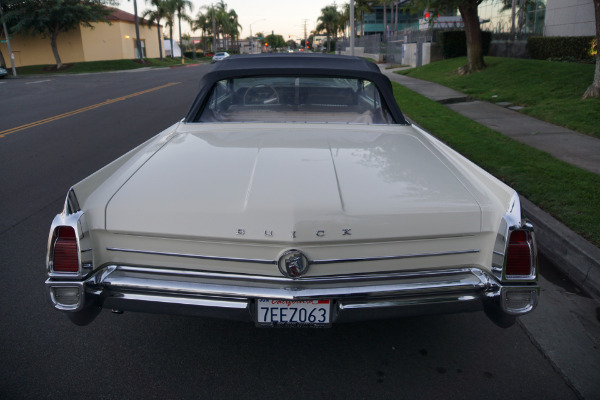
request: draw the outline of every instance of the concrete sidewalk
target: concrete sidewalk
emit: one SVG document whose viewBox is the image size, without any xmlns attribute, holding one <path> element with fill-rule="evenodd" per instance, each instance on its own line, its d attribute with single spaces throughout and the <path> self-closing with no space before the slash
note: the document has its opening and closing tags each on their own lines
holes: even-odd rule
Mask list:
<svg viewBox="0 0 600 400">
<path fill-rule="evenodd" d="M 383 72 L 393 81 L 399 83 L 416 92 L 435 101 L 445 104 L 454 111 L 483 125 L 523 143 L 546 152 L 561 160 L 600 175 L 600 139 L 582 134 L 575 131 L 548 123 L 520 113 L 516 110 L 511 109 L 509 104 L 495 104 L 471 99 L 466 95 L 438 84 L 397 74 L 380 66 Z"/>
<path fill-rule="evenodd" d="M 460 114 L 511 138 L 548 153 L 559 159 L 594 173 L 600 174 L 600 139 L 589 136 L 533 118 L 501 105 L 471 99 L 464 94 L 438 84 L 397 74 L 385 69 L 385 65 L 379 64 L 381 71 L 392 80 L 428 98 L 441 103 Z M 522 206 L 528 218 L 537 226 L 536 235 L 540 251 L 556 264 L 570 279 L 598 300 L 600 299 L 600 249 L 588 242 L 561 223 L 526 199 L 522 200 Z"/>
</svg>

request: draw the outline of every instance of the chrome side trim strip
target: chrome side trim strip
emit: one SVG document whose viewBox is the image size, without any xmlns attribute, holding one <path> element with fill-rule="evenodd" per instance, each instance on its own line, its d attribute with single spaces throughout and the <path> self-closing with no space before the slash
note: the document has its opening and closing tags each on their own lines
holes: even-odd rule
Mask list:
<svg viewBox="0 0 600 400">
<path fill-rule="evenodd" d="M 417 258 L 438 256 L 455 255 L 460 255 L 464 254 L 477 253 L 481 251 L 478 249 L 471 249 L 467 250 L 453 251 L 446 252 L 432 253 L 428 253 L 412 254 L 391 256 L 371 257 L 360 258 L 340 259 L 320 260 L 316 260 L 312 261 L 312 264 L 322 264 L 345 263 L 356 262 L 375 261 L 396 260 L 400 259 Z"/>
<path fill-rule="evenodd" d="M 110 247 L 106 250 L 111 251 L 153 255 L 168 256 L 199 259 L 209 260 L 224 261 L 237 262 L 252 263 L 273 265 L 277 265 L 277 261 L 270 260 L 256 259 L 246 259 L 226 257 L 197 255 L 193 254 L 178 253 L 164 252 L 145 250 L 126 249 Z"/>
<path fill-rule="evenodd" d="M 215 299 L 180 297 L 166 296 L 162 296 L 155 294 L 150 295 L 130 293 L 123 293 L 118 296 L 119 300 L 132 301 L 141 301 L 159 303 L 171 304 L 188 305 L 208 307 L 216 307 L 233 309 L 247 309 L 248 305 L 247 301 L 232 301 Z"/>
<path fill-rule="evenodd" d="M 364 298 L 434 294 L 458 292 L 462 295 L 471 295 L 475 292 L 492 290 L 496 287 L 487 275 L 478 273 L 477 268 L 448 270 L 428 274 L 418 273 L 407 276 L 388 277 L 380 281 L 354 282 L 344 286 L 312 284 L 297 280 L 282 282 L 271 282 L 260 285 L 244 284 L 240 281 L 228 280 L 205 280 L 201 277 L 189 277 L 182 279 L 178 276 L 165 276 L 161 274 L 142 272 L 133 267 L 117 267 L 111 273 L 103 275 L 102 279 L 89 279 L 85 286 L 93 290 L 108 290 L 119 296 L 129 293 L 170 297 L 190 296 L 208 298 L 214 300 L 237 301 L 258 298 L 295 300 L 325 298 L 340 298 L 359 297 Z"/>
<path fill-rule="evenodd" d="M 390 256 L 372 257 L 339 259 L 317 260 L 310 260 L 309 264 L 320 265 L 339 263 L 381 261 L 428 257 L 454 255 L 459 255 L 475 253 L 479 253 L 480 249 L 469 249 L 467 250 L 452 251 L 433 253 L 424 253 Z M 108 251 L 153 255 L 167 256 L 189 258 L 209 260 L 222 261 L 239 262 L 273 265 L 278 265 L 278 260 L 250 259 L 225 257 L 178 253 L 143 250 L 129 249 L 109 247 Z"/>
</svg>

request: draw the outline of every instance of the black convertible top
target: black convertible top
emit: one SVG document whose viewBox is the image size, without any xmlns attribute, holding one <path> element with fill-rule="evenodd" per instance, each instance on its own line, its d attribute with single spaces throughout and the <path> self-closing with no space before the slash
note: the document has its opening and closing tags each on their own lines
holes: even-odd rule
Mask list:
<svg viewBox="0 0 600 400">
<path fill-rule="evenodd" d="M 326 54 L 298 53 L 278 53 L 274 54 L 260 54 L 236 56 L 229 57 L 222 62 L 216 63 L 211 72 L 226 74 L 229 71 L 235 71 L 238 73 L 242 70 L 251 73 L 272 69 L 283 70 L 288 70 L 292 74 L 302 73 L 314 69 L 331 71 L 350 70 L 359 73 L 363 73 L 367 74 L 380 72 L 379 68 L 373 63 L 359 57 L 339 56 Z"/>
<path fill-rule="evenodd" d="M 215 64 L 209 73 L 202 78 L 198 95 L 186 117 L 184 122 L 193 122 L 202 110 L 203 106 L 212 87 L 218 81 L 231 78 L 262 76 L 332 76 L 363 79 L 371 81 L 375 84 L 387 105 L 396 123 L 407 124 L 393 96 L 391 84 L 388 78 L 380 72 L 379 67 L 373 63 L 358 57 L 322 54 L 302 53 L 283 53 L 279 54 L 260 54 L 231 56 Z"/>
</svg>

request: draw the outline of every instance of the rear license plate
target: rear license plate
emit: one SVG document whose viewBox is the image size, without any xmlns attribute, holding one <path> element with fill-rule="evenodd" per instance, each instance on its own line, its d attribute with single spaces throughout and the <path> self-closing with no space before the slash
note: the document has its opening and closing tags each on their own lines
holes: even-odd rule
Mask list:
<svg viewBox="0 0 600 400">
<path fill-rule="evenodd" d="M 310 300 L 296 301 L 265 299 L 257 299 L 257 324 L 262 326 L 317 327 L 322 327 L 330 325 L 331 300 Z"/>
</svg>

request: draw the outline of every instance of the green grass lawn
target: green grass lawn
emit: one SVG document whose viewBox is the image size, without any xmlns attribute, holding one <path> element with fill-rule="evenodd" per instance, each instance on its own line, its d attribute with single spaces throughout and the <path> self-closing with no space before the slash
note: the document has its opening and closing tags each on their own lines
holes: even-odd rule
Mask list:
<svg viewBox="0 0 600 400">
<path fill-rule="evenodd" d="M 393 83 L 395 97 L 404 113 L 416 123 L 486 170 L 505 182 L 533 202 L 595 245 L 600 246 L 600 176 L 573 166 L 557 159 L 546 153 L 530 147 L 494 131 L 467 118 L 434 101 L 428 99 L 398 84 Z"/>
<path fill-rule="evenodd" d="M 48 70 L 49 65 L 38 65 L 19 67 L 17 69 L 17 75 L 53 74 L 59 73 L 68 74 L 99 72 L 111 71 L 128 70 L 149 67 L 166 67 L 183 65 L 180 58 L 165 58 L 161 61 L 160 59 L 146 59 L 144 64 L 131 60 L 114 60 L 87 62 L 73 63 L 69 68 L 58 71 Z M 196 62 L 205 62 L 206 57 L 195 61 L 186 58 L 184 63 L 188 64 Z"/>
<path fill-rule="evenodd" d="M 491 102 L 507 102 L 526 107 L 522 112 L 531 116 L 590 135 L 600 137 L 600 98 L 581 100 L 582 95 L 594 79 L 594 64 L 588 64 L 492 57 L 486 57 L 485 61 L 488 66 L 484 71 L 466 76 L 460 76 L 456 72 L 459 67 L 466 64 L 466 57 L 461 57 L 432 63 L 421 67 L 397 72 L 405 75 L 438 83 L 462 92 L 475 98 Z"/>
</svg>

